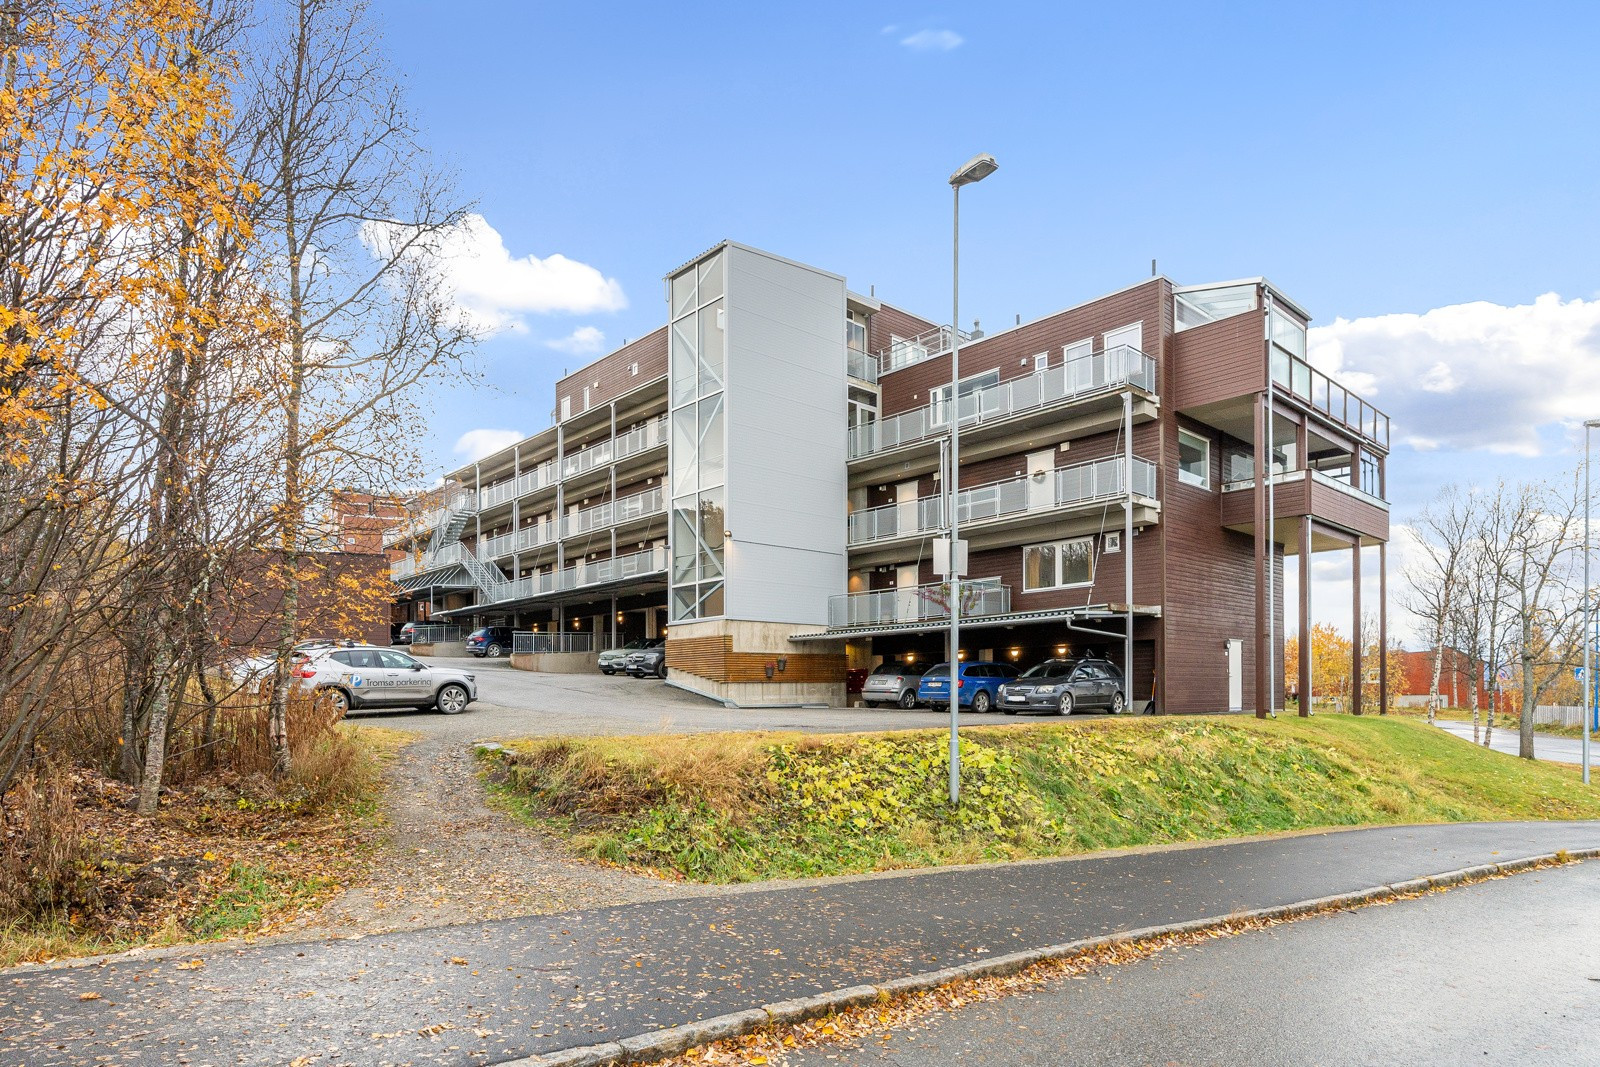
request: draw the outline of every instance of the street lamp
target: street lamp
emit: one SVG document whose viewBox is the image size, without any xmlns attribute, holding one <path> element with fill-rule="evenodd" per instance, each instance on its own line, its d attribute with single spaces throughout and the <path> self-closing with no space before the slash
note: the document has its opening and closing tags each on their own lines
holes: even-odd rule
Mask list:
<svg viewBox="0 0 1600 1067">
<path fill-rule="evenodd" d="M 964 563 L 964 555 L 960 550 L 958 513 L 959 475 L 959 321 L 959 195 L 962 187 L 982 180 L 999 169 L 996 161 L 989 154 L 979 154 L 963 165 L 948 179 L 954 195 L 951 348 L 951 392 L 948 403 L 950 427 L 949 469 L 946 489 L 949 501 L 949 532 L 948 573 L 950 613 L 949 632 L 949 702 L 950 724 L 949 749 L 949 795 L 952 806 L 958 805 L 960 796 L 958 730 L 959 706 L 960 573 Z"/>
<path fill-rule="evenodd" d="M 1594 617 L 1590 569 L 1591 521 L 1590 470 L 1591 431 L 1600 425 L 1600 419 L 1591 419 L 1584 422 L 1584 499 L 1583 554 L 1584 604 L 1582 638 L 1584 655 L 1582 735 L 1582 781 L 1589 785 L 1591 778 L 1591 732 L 1596 728 L 1593 673 Z"/>
</svg>

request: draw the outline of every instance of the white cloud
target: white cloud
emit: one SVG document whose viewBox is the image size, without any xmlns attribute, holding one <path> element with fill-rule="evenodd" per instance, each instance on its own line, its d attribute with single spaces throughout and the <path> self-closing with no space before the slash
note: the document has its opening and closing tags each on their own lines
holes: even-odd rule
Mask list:
<svg viewBox="0 0 1600 1067">
<path fill-rule="evenodd" d="M 628 305 L 620 284 L 593 267 L 556 253 L 542 259 L 532 254 L 513 258 L 498 231 L 479 214 L 468 214 L 457 227 L 433 236 L 414 252 L 419 259 L 426 256 L 442 290 L 450 294 L 467 323 L 486 333 L 527 332 L 526 315 L 561 313 L 577 314 L 620 310 Z M 391 246 L 405 232 L 402 227 L 378 223 L 366 223 L 360 236 L 369 249 L 378 250 Z"/>
<path fill-rule="evenodd" d="M 582 326 L 566 337 L 544 341 L 546 347 L 569 354 L 582 355 L 598 353 L 604 349 L 605 343 L 604 333 L 594 326 Z"/>
<path fill-rule="evenodd" d="M 953 31 L 946 29 L 940 30 L 923 30 L 900 39 L 900 44 L 914 51 L 935 51 L 948 52 L 964 44 L 964 38 Z"/>
<path fill-rule="evenodd" d="M 453 451 L 464 462 L 472 462 L 500 451 L 522 440 L 525 435 L 516 430 L 480 428 L 466 432 L 456 442 Z"/>
<path fill-rule="evenodd" d="M 1506 306 L 1481 301 L 1443 307 L 1421 314 L 1395 314 L 1335 322 L 1309 331 L 1309 356 L 1311 362 L 1388 412 L 1393 420 L 1395 441 L 1420 449 L 1480 449 L 1528 457 L 1540 455 L 1539 429 L 1600 412 L 1600 300 L 1564 300 L 1551 292 L 1526 305 Z"/>
</svg>

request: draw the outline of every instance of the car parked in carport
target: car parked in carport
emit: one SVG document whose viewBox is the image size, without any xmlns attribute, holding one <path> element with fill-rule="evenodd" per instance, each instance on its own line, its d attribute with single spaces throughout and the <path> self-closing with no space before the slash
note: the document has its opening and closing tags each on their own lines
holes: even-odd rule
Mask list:
<svg viewBox="0 0 1600 1067">
<path fill-rule="evenodd" d="M 1009 664 L 982 661 L 961 664 L 958 680 L 957 706 L 970 709 L 976 713 L 987 713 L 995 708 L 999 688 L 1009 680 L 1017 677 L 1017 669 Z M 931 667 L 920 679 L 917 694 L 918 701 L 931 705 L 937 710 L 947 710 L 949 706 L 949 690 L 950 668 L 948 662 Z"/>
<path fill-rule="evenodd" d="M 919 668 L 891 661 L 886 661 L 874 668 L 865 681 L 860 694 L 863 701 L 868 704 L 892 704 L 908 710 L 916 707 L 918 702 L 918 685 L 923 673 Z"/>
<path fill-rule="evenodd" d="M 655 647 L 631 652 L 625 662 L 624 669 L 627 674 L 636 678 L 655 677 L 664 679 L 668 676 L 665 661 L 665 646 Z"/>
<path fill-rule="evenodd" d="M 631 641 L 619 648 L 608 649 L 600 653 L 598 659 L 598 667 L 601 672 L 609 676 L 621 671 L 625 671 L 628 658 L 633 652 L 660 647 L 665 639 L 659 638 L 644 638 Z"/>
<path fill-rule="evenodd" d="M 1027 713 L 1068 715 L 1080 710 L 1106 711 L 1116 715 L 1126 707 L 1125 685 L 1120 669 L 1109 661 L 1097 658 L 1062 658 L 1046 660 L 1001 687 L 999 697 L 1000 708 L 1007 714 Z"/>
</svg>

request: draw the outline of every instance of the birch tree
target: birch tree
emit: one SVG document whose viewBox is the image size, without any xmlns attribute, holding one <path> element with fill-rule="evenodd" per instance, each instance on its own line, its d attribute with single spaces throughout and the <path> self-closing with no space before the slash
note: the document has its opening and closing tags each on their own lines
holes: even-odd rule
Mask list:
<svg viewBox="0 0 1600 1067">
<path fill-rule="evenodd" d="M 1472 496 L 1453 486 L 1448 486 L 1423 511 L 1413 528 L 1417 538 L 1419 558 L 1407 572 L 1408 589 L 1402 604 L 1432 628 L 1432 659 L 1427 720 L 1433 725 L 1440 702 L 1440 683 L 1448 640 L 1463 591 L 1464 571 L 1479 519 Z"/>
</svg>

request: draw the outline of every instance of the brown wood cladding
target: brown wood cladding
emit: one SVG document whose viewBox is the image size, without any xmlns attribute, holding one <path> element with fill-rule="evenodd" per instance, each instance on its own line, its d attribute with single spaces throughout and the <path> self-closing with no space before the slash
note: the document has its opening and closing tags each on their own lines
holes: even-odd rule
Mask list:
<svg viewBox="0 0 1600 1067">
<path fill-rule="evenodd" d="M 1387 541 L 1389 534 L 1389 519 L 1386 511 L 1360 498 L 1334 487 L 1311 480 L 1309 474 L 1301 478 L 1283 482 L 1274 487 L 1272 501 L 1275 515 L 1281 519 L 1309 515 L 1364 537 Z M 1222 494 L 1221 521 L 1224 526 L 1254 524 L 1255 489 L 1245 489 Z"/>
<path fill-rule="evenodd" d="M 559 413 L 561 397 L 569 397 L 571 412 L 574 416 L 609 401 L 667 373 L 667 327 L 663 326 L 639 339 L 561 379 L 556 386 L 556 406 Z M 588 409 L 584 408 L 583 395 L 585 386 L 590 388 Z M 637 374 L 632 373 L 632 366 L 636 361 L 639 365 Z"/>
<path fill-rule="evenodd" d="M 1002 382 L 1032 373 L 1032 356 L 1048 351 L 1052 366 L 1060 365 L 1063 347 L 1092 338 L 1097 352 L 1102 348 L 1101 334 L 1138 322 L 1143 323 L 1143 346 L 1146 354 L 1159 358 L 1163 318 L 1162 307 L 1171 283 L 1160 277 L 1129 289 L 1004 332 L 961 345 L 961 367 L 963 377 L 998 368 Z M 927 404 L 930 389 L 950 382 L 949 358 L 947 354 L 882 376 L 881 417 L 888 417 Z"/>
<path fill-rule="evenodd" d="M 1172 336 L 1170 370 L 1167 378 L 1171 402 L 1179 411 L 1256 393 L 1265 389 L 1264 341 L 1262 315 L 1258 310 L 1189 329 Z"/>
<path fill-rule="evenodd" d="M 884 304 L 869 316 L 868 327 L 868 350 L 874 354 L 888 350 L 894 337 L 912 338 L 934 328 L 936 324 L 891 305 Z"/>
<path fill-rule="evenodd" d="M 842 654 L 794 653 L 789 654 L 734 652 L 732 635 L 716 635 L 693 638 L 672 638 L 669 633 L 666 649 L 667 667 L 720 683 L 772 682 L 777 683 L 836 683 L 845 681 L 846 656 Z M 776 664 L 781 657 L 785 662 L 783 671 L 777 671 Z M 775 666 L 770 680 L 765 671 L 768 664 Z"/>
</svg>

